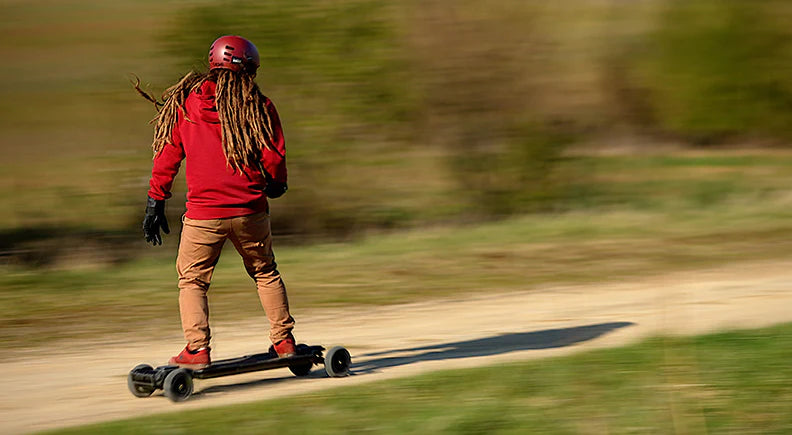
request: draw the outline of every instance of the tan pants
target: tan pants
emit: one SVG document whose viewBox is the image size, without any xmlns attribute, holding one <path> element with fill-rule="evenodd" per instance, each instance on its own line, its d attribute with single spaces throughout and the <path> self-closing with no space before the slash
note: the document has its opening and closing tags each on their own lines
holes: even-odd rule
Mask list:
<svg viewBox="0 0 792 435">
<path fill-rule="evenodd" d="M 226 239 L 230 239 L 241 256 L 248 273 L 255 281 L 261 303 L 270 322 L 270 339 L 274 343 L 291 336 L 294 320 L 290 315 L 285 286 L 278 272 L 274 258 L 268 213 L 264 212 L 252 215 L 227 219 L 197 220 L 184 217 L 177 261 L 177 267 L 179 278 L 179 302 L 182 325 L 189 349 L 193 349 L 208 346 L 210 340 L 209 313 L 207 295 L 213 272 Z"/>
</svg>

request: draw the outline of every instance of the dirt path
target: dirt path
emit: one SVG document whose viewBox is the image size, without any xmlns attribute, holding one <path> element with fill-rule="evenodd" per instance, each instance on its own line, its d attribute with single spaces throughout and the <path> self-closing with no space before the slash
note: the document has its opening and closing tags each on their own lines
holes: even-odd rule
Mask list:
<svg viewBox="0 0 792 435">
<path fill-rule="evenodd" d="M 78 343 L 55 350 L 35 350 L 29 356 L 0 364 L 0 385 L 4 386 L 0 404 L 0 433 L 19 433 L 157 413 L 251 401 L 416 374 L 433 370 L 476 366 L 506 361 L 561 355 L 592 348 L 622 345 L 661 332 L 692 334 L 727 328 L 757 327 L 792 320 L 792 270 L 786 262 L 743 264 L 730 268 L 654 277 L 632 282 L 544 288 L 476 298 L 412 304 L 365 310 L 298 312 L 298 337 L 312 344 L 345 345 L 353 354 L 353 376 L 346 378 L 327 378 L 319 366 L 308 378 L 296 379 L 285 369 L 196 382 L 196 394 L 187 403 L 173 404 L 159 393 L 147 399 L 135 399 L 127 390 L 125 378 L 129 369 L 139 363 L 161 364 L 182 345 L 176 330 L 171 339 L 151 343 L 141 336 L 121 350 L 117 343 Z M 213 357 L 219 359 L 264 351 L 268 345 L 263 322 L 215 326 Z"/>
</svg>

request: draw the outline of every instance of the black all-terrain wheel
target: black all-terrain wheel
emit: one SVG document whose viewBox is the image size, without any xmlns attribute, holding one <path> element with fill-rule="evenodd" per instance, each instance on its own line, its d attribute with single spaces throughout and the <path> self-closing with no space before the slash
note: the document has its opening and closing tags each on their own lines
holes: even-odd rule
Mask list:
<svg viewBox="0 0 792 435">
<path fill-rule="evenodd" d="M 301 377 L 309 375 L 313 366 L 313 361 L 307 361 L 307 362 L 295 365 L 290 365 L 289 368 L 292 373 L 296 376 Z M 296 344 L 296 351 L 297 355 L 309 355 L 311 352 L 311 347 L 305 344 Z"/>
<path fill-rule="evenodd" d="M 327 374 L 331 377 L 343 377 L 349 375 L 349 368 L 351 364 L 351 355 L 344 347 L 336 346 L 327 351 L 324 358 L 325 367 Z"/>
<path fill-rule="evenodd" d="M 179 368 L 169 373 L 165 378 L 163 386 L 165 395 L 171 400 L 175 402 L 183 401 L 189 398 L 193 391 L 193 382 L 191 373 L 188 369 Z"/>
<path fill-rule="evenodd" d="M 127 379 L 128 387 L 131 393 L 136 397 L 142 398 L 149 397 L 155 390 L 155 388 L 147 385 L 136 384 L 133 379 L 133 373 L 139 371 L 148 371 L 153 369 L 150 365 L 144 364 L 140 364 L 131 370 L 129 374 Z"/>
<path fill-rule="evenodd" d="M 309 375 L 313 366 L 313 362 L 309 362 L 301 364 L 289 366 L 289 370 L 296 376 L 301 377 Z"/>
</svg>

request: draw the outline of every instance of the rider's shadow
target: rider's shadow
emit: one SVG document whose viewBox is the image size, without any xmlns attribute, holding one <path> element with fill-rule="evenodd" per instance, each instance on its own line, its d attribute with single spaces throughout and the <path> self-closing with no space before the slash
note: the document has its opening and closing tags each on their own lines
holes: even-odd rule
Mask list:
<svg viewBox="0 0 792 435">
<path fill-rule="evenodd" d="M 630 322 L 611 322 L 575 327 L 543 330 L 530 332 L 510 333 L 478 339 L 445 343 L 436 345 L 397 349 L 379 352 L 353 355 L 350 375 L 363 375 L 377 372 L 382 369 L 428 361 L 467 358 L 503 354 L 516 351 L 556 348 L 564 347 L 591 340 L 623 327 L 634 325 Z M 294 379 L 293 375 L 274 378 L 262 379 L 223 385 L 214 385 L 200 390 L 193 395 L 193 400 L 204 398 L 213 394 L 243 389 L 263 385 L 271 385 Z M 305 379 L 326 378 L 325 370 L 315 368 Z M 397 354 L 410 354 L 405 356 L 392 356 Z M 362 358 L 361 362 L 355 361 Z"/>
<path fill-rule="evenodd" d="M 455 359 L 488 356 L 518 351 L 557 348 L 569 346 L 594 339 L 613 331 L 634 324 L 630 322 L 611 322 L 583 326 L 527 332 L 510 333 L 478 339 L 446 343 L 434 345 L 391 350 L 366 354 L 354 355 L 351 370 L 352 374 L 365 374 L 392 367 L 427 361 Z M 410 354 L 403 356 L 389 356 L 396 354 Z M 354 362 L 357 358 L 365 359 L 361 362 Z"/>
</svg>

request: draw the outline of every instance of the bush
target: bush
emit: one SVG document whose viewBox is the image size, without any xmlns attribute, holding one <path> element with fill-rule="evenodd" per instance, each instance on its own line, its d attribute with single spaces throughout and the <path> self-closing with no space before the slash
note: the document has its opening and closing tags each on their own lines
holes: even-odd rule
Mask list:
<svg viewBox="0 0 792 435">
<path fill-rule="evenodd" d="M 552 128 L 551 126 L 526 124 L 516 129 L 513 135 L 506 136 L 500 144 L 490 143 L 485 146 L 475 146 L 475 141 L 466 142 L 466 146 L 460 147 L 451 160 L 452 169 L 462 188 L 463 195 L 469 199 L 472 211 L 497 216 L 501 216 L 518 213 L 544 211 L 552 208 L 562 197 L 563 181 L 553 177 L 555 168 L 565 147 L 571 142 L 571 137 L 565 130 Z"/>
<path fill-rule="evenodd" d="M 557 159 L 569 140 L 568 131 L 559 128 L 562 124 L 549 127 L 540 108 L 534 107 L 536 78 L 545 76 L 541 35 L 534 25 L 537 13 L 535 8 L 519 2 L 496 2 L 483 9 L 478 2 L 461 2 L 449 11 L 446 1 L 427 1 L 412 20 L 411 34 L 412 58 L 421 72 L 417 81 L 424 96 L 421 107 L 424 139 L 445 149 L 449 156 L 449 167 L 460 188 L 459 195 L 467 200 L 467 210 L 488 215 L 500 215 L 539 210 L 550 206 L 556 198 L 555 186 L 549 181 Z"/>
<path fill-rule="evenodd" d="M 791 9 L 781 1 L 761 0 L 751 2 L 715 0 L 675 0 L 670 2 L 661 15 L 656 29 L 648 34 L 645 43 L 630 51 L 631 78 L 635 87 L 646 90 L 644 103 L 650 107 L 658 128 L 704 144 L 744 135 L 782 139 L 792 139 L 792 34 L 787 23 Z"/>
</svg>

